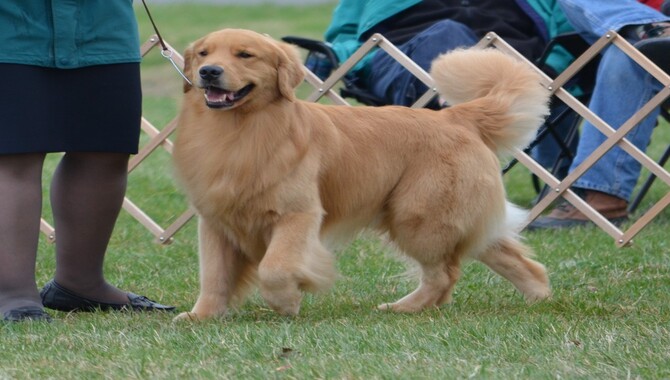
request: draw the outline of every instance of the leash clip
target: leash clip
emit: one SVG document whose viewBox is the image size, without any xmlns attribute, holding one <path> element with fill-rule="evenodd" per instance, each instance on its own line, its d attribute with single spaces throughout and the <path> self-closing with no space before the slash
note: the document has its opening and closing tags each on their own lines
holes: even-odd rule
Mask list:
<svg viewBox="0 0 670 380">
<path fill-rule="evenodd" d="M 174 60 L 172 56 L 173 56 L 174 51 L 167 48 L 166 48 L 162 50 L 161 51 L 161 55 L 169 61 L 180 75 L 189 85 L 193 85 L 191 81 L 187 78 L 181 69 Z"/>
<path fill-rule="evenodd" d="M 161 35 L 158 29 L 150 12 L 147 4 L 145 0 L 142 0 L 145 9 L 148 17 L 152 25 L 162 49 L 161 54 L 164 58 L 168 59 L 173 66 L 182 77 L 189 85 L 193 85 L 191 81 L 187 78 L 181 69 L 176 63 L 172 57 L 174 52 L 168 48 Z"/>
</svg>

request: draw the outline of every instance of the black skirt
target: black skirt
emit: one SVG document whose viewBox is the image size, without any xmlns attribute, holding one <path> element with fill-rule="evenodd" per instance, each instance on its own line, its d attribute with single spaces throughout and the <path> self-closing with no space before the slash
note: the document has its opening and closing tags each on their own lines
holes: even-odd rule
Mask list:
<svg viewBox="0 0 670 380">
<path fill-rule="evenodd" d="M 59 69 L 17 64 L 0 64 L 0 154 L 52 152 L 110 152 L 136 154 L 138 150 L 140 130 L 142 100 L 139 62 L 85 67 L 76 69 Z"/>
</svg>

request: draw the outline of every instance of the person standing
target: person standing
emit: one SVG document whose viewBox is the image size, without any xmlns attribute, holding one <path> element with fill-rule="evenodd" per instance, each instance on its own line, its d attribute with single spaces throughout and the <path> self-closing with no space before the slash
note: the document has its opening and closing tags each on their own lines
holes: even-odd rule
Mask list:
<svg viewBox="0 0 670 380">
<path fill-rule="evenodd" d="M 115 1 L 93 0 L 43 1 L 3 0 L 0 5 L 0 75 L 3 79 L 3 90 L 0 94 L 0 312 L 4 321 L 51 320 L 43 307 L 66 311 L 86 311 L 116 309 L 168 310 L 175 309 L 111 286 L 103 276 L 103 261 L 111 235 L 125 195 L 129 155 L 138 152 L 141 112 L 140 59 L 138 30 L 131 0 Z M 46 154 L 64 152 L 51 181 L 50 199 L 57 231 L 55 276 L 39 293 L 35 280 L 36 256 L 42 207 L 42 171 Z"/>
</svg>

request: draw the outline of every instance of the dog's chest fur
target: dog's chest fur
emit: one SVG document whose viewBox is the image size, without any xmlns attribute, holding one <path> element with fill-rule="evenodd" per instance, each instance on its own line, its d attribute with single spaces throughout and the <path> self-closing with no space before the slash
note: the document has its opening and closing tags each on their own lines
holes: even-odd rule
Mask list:
<svg viewBox="0 0 670 380">
<path fill-rule="evenodd" d="M 308 131 L 290 126 L 267 122 L 263 115 L 247 119 L 236 118 L 222 112 L 214 113 L 211 121 L 194 123 L 190 122 L 192 115 L 188 110 L 182 115 L 181 126 L 174 152 L 176 171 L 200 217 L 217 229 L 226 232 L 227 237 L 245 250 L 257 251 L 265 249 L 258 245 L 258 236 L 263 236 L 263 241 L 268 241 L 274 224 L 284 213 L 319 208 L 316 180 L 318 166 L 304 164 L 315 160 L 303 160 L 308 154 Z"/>
</svg>

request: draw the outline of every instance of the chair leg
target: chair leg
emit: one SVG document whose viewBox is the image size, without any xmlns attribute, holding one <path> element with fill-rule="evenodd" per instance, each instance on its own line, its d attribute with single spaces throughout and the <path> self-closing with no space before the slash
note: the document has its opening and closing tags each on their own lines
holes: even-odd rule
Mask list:
<svg viewBox="0 0 670 380">
<path fill-rule="evenodd" d="M 550 133 L 558 144 L 560 149 L 560 153 L 556 158 L 551 168 L 550 172 L 561 181 L 567 173 L 560 173 L 561 167 L 564 161 L 568 159 L 571 163 L 575 153 L 569 148 L 578 135 L 579 126 L 581 123 L 582 119 L 574 114 L 568 114 L 568 109 L 562 112 L 554 123 L 547 128 L 549 133 Z M 548 186 L 541 184 L 539 178 L 533 174 L 532 177 L 532 182 L 535 190 L 538 195 L 535 199 L 535 203 L 540 201 L 550 190 Z M 559 135 L 555 128 L 559 122 L 561 122 L 568 116 L 573 117 L 568 126 L 567 125 L 568 131 L 566 134 L 564 139 Z"/>
<path fill-rule="evenodd" d="M 568 107 L 550 119 L 547 120 L 540 128 L 534 140 L 523 151 L 529 155 L 533 148 L 549 135 L 553 136 L 561 151 L 559 155 L 554 163 L 553 168 L 560 164 L 566 157 L 572 158 L 574 154 L 569 147 L 576 133 L 578 125 L 582 118 L 576 117 L 569 125 L 565 140 L 560 136 L 556 130 L 564 120 L 568 116 L 574 115 Z M 513 158 L 502 170 L 503 175 L 513 168 L 519 161 Z M 536 192 L 540 192 L 539 184 L 536 184 L 534 179 L 534 184 Z M 555 173 L 555 169 L 552 169 L 551 173 Z"/>
<path fill-rule="evenodd" d="M 651 187 L 656 178 L 656 177 L 652 172 L 643 185 L 633 201 L 630 203 L 628 211 L 631 213 L 635 212 L 642 200 Z M 658 163 L 660 166 L 664 166 L 670 156 L 670 146 L 669 144 Z"/>
</svg>

